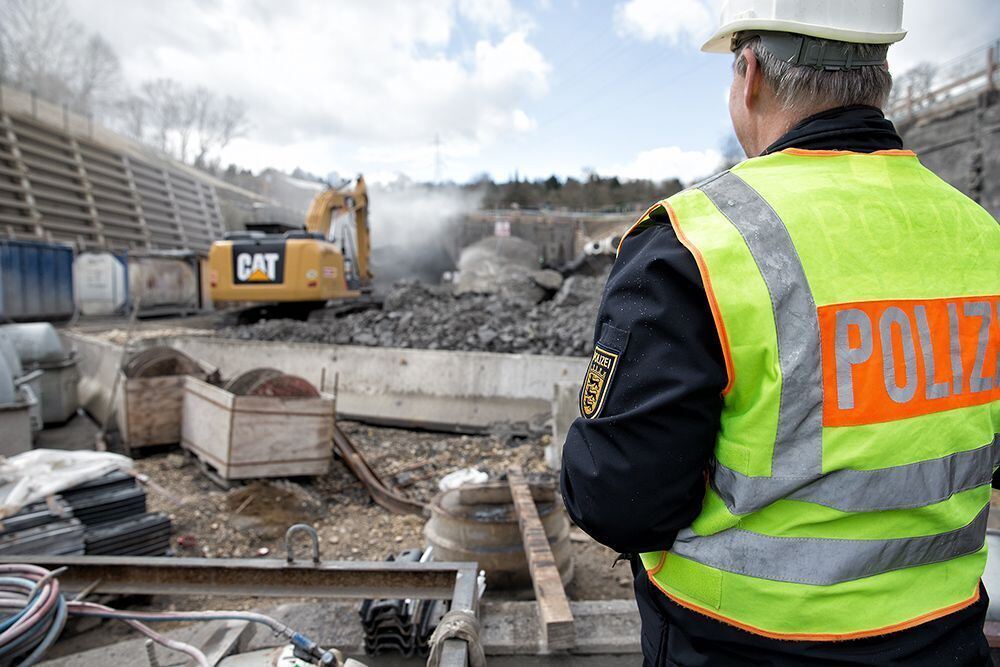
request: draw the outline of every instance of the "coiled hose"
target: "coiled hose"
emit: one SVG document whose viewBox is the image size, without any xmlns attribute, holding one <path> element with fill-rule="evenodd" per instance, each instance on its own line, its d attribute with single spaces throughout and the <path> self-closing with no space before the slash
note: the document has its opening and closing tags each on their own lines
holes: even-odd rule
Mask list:
<svg viewBox="0 0 1000 667">
<path fill-rule="evenodd" d="M 288 639 L 303 653 L 316 660 L 322 666 L 341 664 L 339 654 L 324 649 L 286 625 L 265 615 L 249 612 L 222 611 L 180 612 L 123 612 L 95 603 L 64 599 L 57 578 L 66 568 L 49 571 L 36 565 L 0 565 L 0 667 L 11 665 L 26 667 L 34 666 L 56 640 L 64 627 L 68 614 L 121 620 L 155 642 L 191 657 L 199 667 L 211 667 L 206 657 L 197 647 L 165 637 L 147 626 L 142 622 L 179 621 L 241 620 L 262 624 Z"/>
<path fill-rule="evenodd" d="M 50 572 L 42 568 L 29 565 L 2 565 L 0 569 L 0 606 L 16 610 L 12 614 L 3 616 L 0 622 L 0 665 L 16 664 L 26 667 L 33 666 L 56 640 L 64 627 L 68 611 L 56 577 L 58 571 Z"/>
</svg>

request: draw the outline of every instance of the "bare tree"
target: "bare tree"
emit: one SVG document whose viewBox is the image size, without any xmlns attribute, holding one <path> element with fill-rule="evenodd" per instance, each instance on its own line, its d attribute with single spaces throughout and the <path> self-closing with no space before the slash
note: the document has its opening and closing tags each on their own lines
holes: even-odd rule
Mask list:
<svg viewBox="0 0 1000 667">
<path fill-rule="evenodd" d="M 145 103 L 147 111 L 148 125 L 158 148 L 164 152 L 170 152 L 170 143 L 171 135 L 177 130 L 180 120 L 180 103 L 181 89 L 179 84 L 171 79 L 162 78 L 145 82 L 140 86 L 141 95 Z"/>
<path fill-rule="evenodd" d="M 195 166 L 208 167 L 208 155 L 215 151 L 221 151 L 234 139 L 245 134 L 248 129 L 248 123 L 245 104 L 229 95 L 219 103 L 211 94 L 205 91 L 208 95 L 203 101 L 197 131 L 199 143 L 199 149 L 194 161 Z"/>
<path fill-rule="evenodd" d="M 933 86 L 937 73 L 937 66 L 928 62 L 924 62 L 917 65 L 907 72 L 906 78 L 912 99 L 916 101 L 919 107 L 923 107 L 928 106 L 933 103 Z"/>
<path fill-rule="evenodd" d="M 68 104 L 81 111 L 90 112 L 96 104 L 110 104 L 116 92 L 115 86 L 120 76 L 120 65 L 111 47 L 97 35 L 88 36 L 83 27 L 71 18 L 63 0 L 0 0 L 0 77 L 14 86 L 37 93 L 43 98 L 59 104 Z"/>
<path fill-rule="evenodd" d="M 145 99 L 139 95 L 131 94 L 117 102 L 115 112 L 121 131 L 133 139 L 144 143 L 146 139 L 146 129 L 148 121 L 147 105 Z"/>
<path fill-rule="evenodd" d="M 103 107 L 110 108 L 119 94 L 122 85 L 120 60 L 117 55 L 104 38 L 95 34 L 86 41 L 77 64 L 74 91 L 76 97 L 74 106 L 78 111 L 87 112 Z"/>
</svg>

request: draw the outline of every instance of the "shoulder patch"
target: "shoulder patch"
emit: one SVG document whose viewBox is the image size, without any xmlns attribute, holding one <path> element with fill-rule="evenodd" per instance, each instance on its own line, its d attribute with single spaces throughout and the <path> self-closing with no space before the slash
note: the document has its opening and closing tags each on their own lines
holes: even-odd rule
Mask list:
<svg viewBox="0 0 1000 667">
<path fill-rule="evenodd" d="M 619 354 L 604 349 L 596 345 L 580 395 L 580 414 L 587 419 L 593 419 L 598 417 L 604 405 L 613 375 L 617 367 Z"/>
</svg>

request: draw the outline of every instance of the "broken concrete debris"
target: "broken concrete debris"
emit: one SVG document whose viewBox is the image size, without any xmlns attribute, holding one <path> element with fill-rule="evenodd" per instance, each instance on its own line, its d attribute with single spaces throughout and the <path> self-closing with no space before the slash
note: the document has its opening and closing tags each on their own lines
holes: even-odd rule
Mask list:
<svg viewBox="0 0 1000 667">
<path fill-rule="evenodd" d="M 280 341 L 409 348 L 539 354 L 570 356 L 586 356 L 592 351 L 595 321 L 605 279 L 601 277 L 573 276 L 565 281 L 551 299 L 536 303 L 499 294 L 466 293 L 455 296 L 448 287 L 433 287 L 414 282 L 399 282 L 385 298 L 382 309 L 353 313 L 328 322 L 304 322 L 286 319 L 263 321 L 250 325 L 225 328 L 218 332 L 220 336 L 245 340 Z"/>
</svg>

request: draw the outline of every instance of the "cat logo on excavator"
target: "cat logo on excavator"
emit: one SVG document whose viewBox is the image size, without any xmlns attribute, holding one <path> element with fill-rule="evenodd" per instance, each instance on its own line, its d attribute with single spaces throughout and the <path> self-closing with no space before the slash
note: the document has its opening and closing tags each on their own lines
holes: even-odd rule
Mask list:
<svg viewBox="0 0 1000 667">
<path fill-rule="evenodd" d="M 235 247 L 233 263 L 236 283 L 280 283 L 282 279 L 282 257 L 280 251 L 264 252 L 253 252 L 241 251 Z"/>
</svg>

